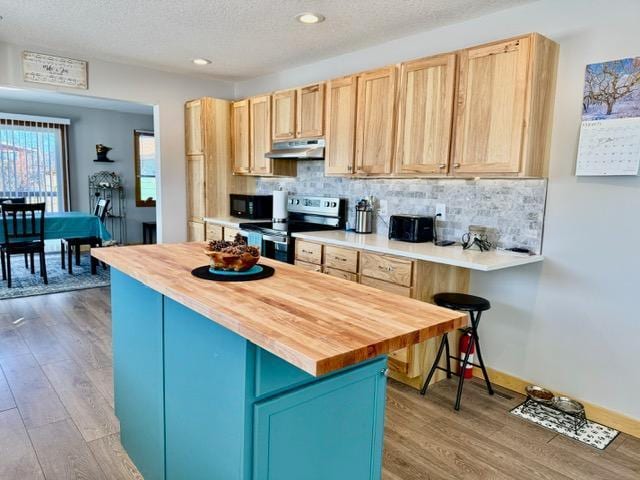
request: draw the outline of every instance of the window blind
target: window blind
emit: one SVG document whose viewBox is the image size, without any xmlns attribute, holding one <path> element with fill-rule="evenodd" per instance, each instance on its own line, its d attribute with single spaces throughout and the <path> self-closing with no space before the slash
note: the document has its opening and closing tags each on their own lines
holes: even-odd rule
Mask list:
<svg viewBox="0 0 640 480">
<path fill-rule="evenodd" d="M 69 120 L 32 117 L 24 115 L 9 115 L 0 113 L 0 198 L 25 197 L 28 202 L 46 202 L 47 211 L 63 211 L 70 209 L 69 198 L 68 137 Z"/>
</svg>

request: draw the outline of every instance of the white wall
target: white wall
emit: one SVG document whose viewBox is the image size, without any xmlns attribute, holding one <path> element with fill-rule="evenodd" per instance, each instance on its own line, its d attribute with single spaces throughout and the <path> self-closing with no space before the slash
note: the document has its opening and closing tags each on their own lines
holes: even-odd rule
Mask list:
<svg viewBox="0 0 640 480">
<path fill-rule="evenodd" d="M 238 97 L 311 82 L 404 60 L 534 31 L 541 32 L 561 45 L 552 146 L 544 247 L 545 263 L 499 272 L 473 274 L 471 288 L 474 293 L 488 297 L 494 306 L 482 322 L 481 333 L 487 363 L 497 369 L 640 419 L 640 376 L 637 364 L 640 317 L 637 301 L 639 297 L 640 256 L 634 243 L 640 238 L 640 178 L 577 178 L 573 175 L 578 141 L 584 69 L 590 63 L 640 55 L 640 36 L 638 29 L 640 2 L 636 0 L 546 0 L 405 38 L 258 79 L 239 83 L 235 89 Z"/>
<path fill-rule="evenodd" d="M 18 101 L 0 98 L 0 112 L 67 118 L 71 120 L 69 131 L 70 194 L 72 210 L 89 211 L 88 176 L 96 172 L 105 170 L 114 171 L 122 175 L 125 187 L 128 243 L 142 243 L 141 222 L 156 220 L 156 209 L 152 207 L 136 207 L 135 193 L 134 141 L 133 130 L 153 130 L 153 115 L 145 115 L 82 107 L 25 101 Z M 109 153 L 109 158 L 114 160 L 114 164 L 95 163 L 95 146 L 98 142 L 113 148 Z"/>
<path fill-rule="evenodd" d="M 10 86 L 22 88 L 56 90 L 68 93 L 143 103 L 155 105 L 155 129 L 159 154 L 158 204 L 158 240 L 168 242 L 186 240 L 186 206 L 184 152 L 184 120 L 183 107 L 186 100 L 203 96 L 213 96 L 219 98 L 233 98 L 234 88 L 232 83 L 165 72 L 133 66 L 100 61 L 95 59 L 79 57 L 70 52 L 48 52 L 89 60 L 89 90 L 84 90 L 48 88 L 44 85 L 22 82 L 21 53 L 29 46 L 16 46 L 0 42 L 0 86 Z M 43 48 L 30 48 L 42 52 Z"/>
</svg>

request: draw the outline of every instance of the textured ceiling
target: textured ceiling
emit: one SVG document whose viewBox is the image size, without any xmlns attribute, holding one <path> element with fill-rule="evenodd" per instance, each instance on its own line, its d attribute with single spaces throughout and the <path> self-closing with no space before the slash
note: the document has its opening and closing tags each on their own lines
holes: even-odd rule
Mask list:
<svg viewBox="0 0 640 480">
<path fill-rule="evenodd" d="M 0 0 L 0 41 L 63 52 L 110 61 L 138 64 L 170 71 L 199 73 L 232 80 L 246 79 L 355 50 L 414 33 L 461 21 L 532 1 L 528 0 L 55 0 Z M 294 20 L 295 15 L 305 11 L 312 11 L 326 15 L 326 22 L 314 25 L 303 25 Z M 203 67 L 194 66 L 189 59 L 203 57 L 213 60 L 213 64 Z"/>
</svg>

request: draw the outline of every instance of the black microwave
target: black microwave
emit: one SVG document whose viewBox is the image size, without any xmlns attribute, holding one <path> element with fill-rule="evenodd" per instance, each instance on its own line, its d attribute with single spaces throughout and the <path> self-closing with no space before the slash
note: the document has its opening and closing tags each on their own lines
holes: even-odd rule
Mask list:
<svg viewBox="0 0 640 480">
<path fill-rule="evenodd" d="M 257 195 L 235 194 L 230 194 L 230 215 L 232 216 L 250 219 L 265 219 L 272 220 L 273 195 Z"/>
<path fill-rule="evenodd" d="M 391 215 L 389 225 L 389 239 L 397 240 L 416 243 L 433 241 L 434 227 L 434 218 L 429 216 L 409 215 Z"/>
</svg>

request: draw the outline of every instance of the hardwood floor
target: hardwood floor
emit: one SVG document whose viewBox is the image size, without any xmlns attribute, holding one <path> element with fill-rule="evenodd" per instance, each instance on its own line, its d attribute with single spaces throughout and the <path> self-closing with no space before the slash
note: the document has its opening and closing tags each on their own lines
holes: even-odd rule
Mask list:
<svg viewBox="0 0 640 480">
<path fill-rule="evenodd" d="M 94 289 L 52 295 L 0 301 L 0 480 L 59 479 L 122 480 L 142 478 L 120 445 L 118 421 L 114 414 L 110 337 L 110 306 L 108 289 Z M 640 479 L 640 439 L 621 434 L 604 453 L 510 416 L 507 412 L 522 401 L 521 395 L 501 389 L 491 398 L 476 380 L 466 384 L 461 412 L 454 412 L 455 383 L 445 381 L 430 389 L 426 397 L 420 397 L 416 391 L 393 381 L 389 384 L 385 435 L 384 480 L 463 479 Z"/>
</svg>

